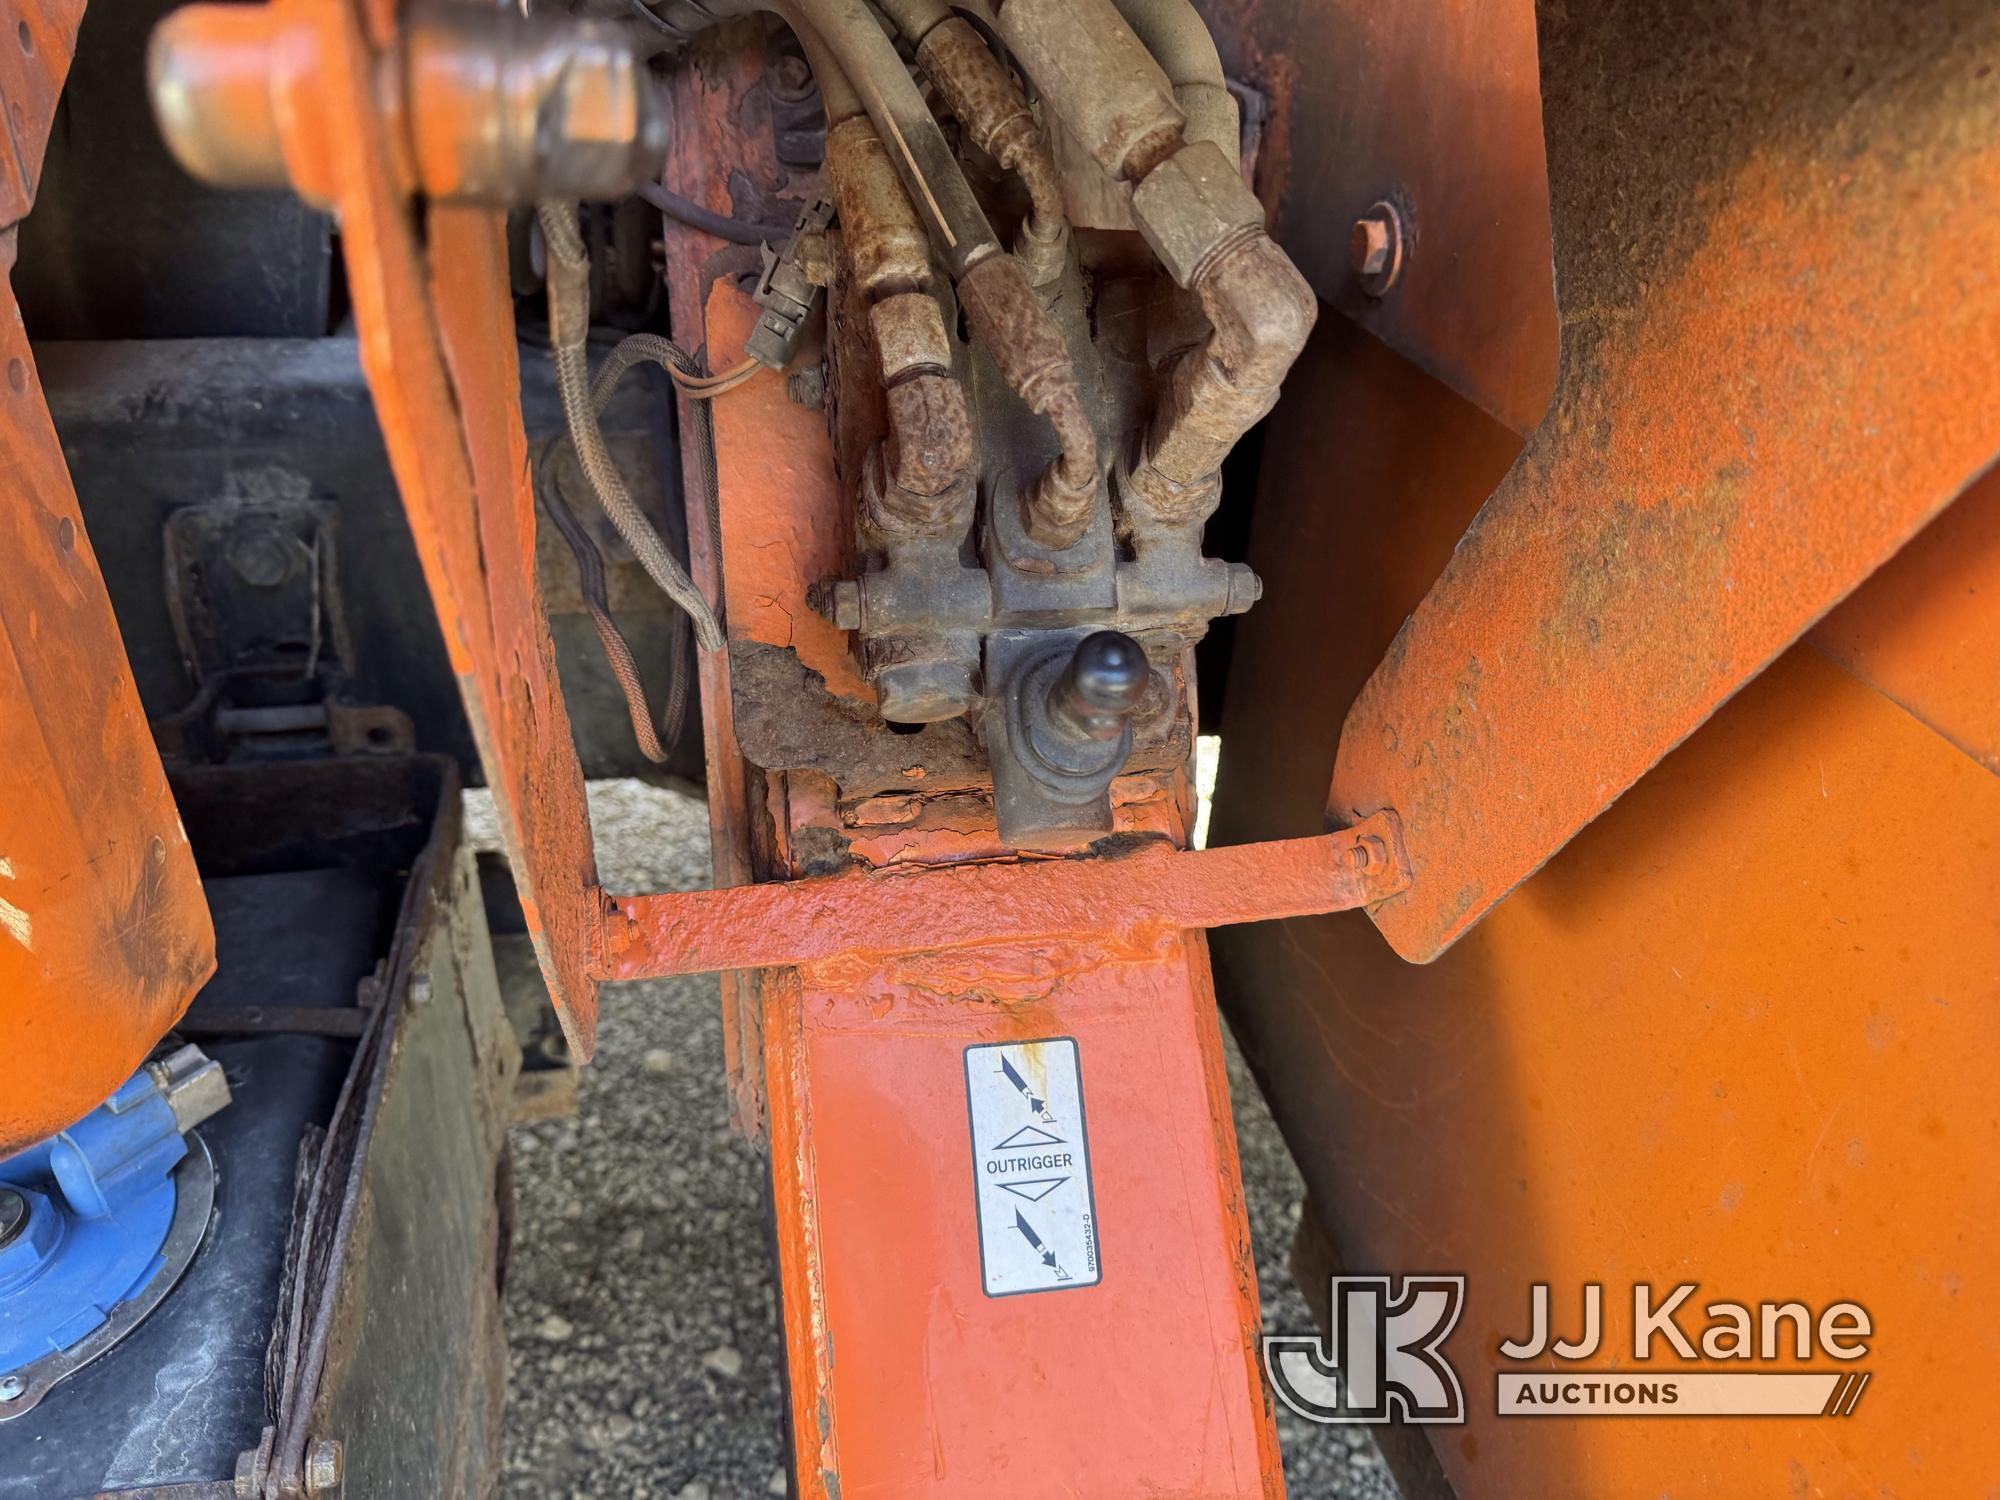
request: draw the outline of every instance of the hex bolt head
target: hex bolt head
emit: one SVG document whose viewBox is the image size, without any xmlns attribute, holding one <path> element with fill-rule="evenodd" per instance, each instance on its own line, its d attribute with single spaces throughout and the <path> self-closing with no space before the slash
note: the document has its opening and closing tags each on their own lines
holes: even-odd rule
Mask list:
<svg viewBox="0 0 2000 1500">
<path fill-rule="evenodd" d="M 1401 216 L 1392 204 L 1385 201 L 1375 204 L 1352 225 L 1349 238 L 1349 262 L 1364 291 L 1373 298 L 1383 296 L 1399 278 L 1405 256 L 1405 237 Z"/>
<path fill-rule="evenodd" d="M 343 1472 L 343 1452 L 341 1442 L 333 1439 L 320 1439 L 311 1444 L 306 1454 L 304 1475 L 306 1491 L 309 1496 L 328 1496 L 336 1493 L 341 1485 Z"/>
<path fill-rule="evenodd" d="M 1376 275 L 1387 266 L 1391 250 L 1389 225 L 1380 217 L 1368 216 L 1357 220 L 1351 229 L 1349 241 L 1349 257 L 1351 266 L 1357 274 L 1368 276 Z"/>
<path fill-rule="evenodd" d="M 803 57 L 789 53 L 778 57 L 769 70 L 770 83 L 773 94 L 780 99 L 789 102 L 799 102 L 810 96 L 814 83 L 809 66 Z"/>
<path fill-rule="evenodd" d="M 1363 875 L 1388 869 L 1390 864 L 1388 844 L 1379 836 L 1368 834 L 1354 838 L 1344 851 L 1345 863 L 1354 874 Z M 1351 834 L 1349 830 L 1329 813 L 1326 832 L 1337 837 Z"/>
<path fill-rule="evenodd" d="M 854 580 L 833 581 L 826 593 L 824 614 L 836 628 L 849 631 L 861 629 L 862 619 L 862 600 L 860 583 Z"/>
</svg>

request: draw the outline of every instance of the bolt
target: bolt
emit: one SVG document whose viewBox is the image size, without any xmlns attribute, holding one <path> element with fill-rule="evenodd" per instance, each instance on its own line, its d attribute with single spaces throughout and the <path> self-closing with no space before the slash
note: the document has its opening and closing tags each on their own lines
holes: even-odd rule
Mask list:
<svg viewBox="0 0 2000 1500">
<path fill-rule="evenodd" d="M 408 993 L 412 1007 L 420 1007 L 428 1004 L 433 996 L 433 982 L 428 972 L 415 974 L 410 981 Z"/>
<path fill-rule="evenodd" d="M 254 587 L 271 588 L 283 583 L 294 571 L 293 549 L 286 538 L 268 529 L 259 528 L 240 536 L 229 549 L 229 561 L 240 579 Z"/>
<path fill-rule="evenodd" d="M 779 98 L 792 102 L 801 101 L 809 95 L 813 86 L 812 74 L 804 58 L 795 54 L 784 54 L 777 59 L 771 70 L 771 82 L 773 93 Z"/>
<path fill-rule="evenodd" d="M 1387 292 L 1400 275 L 1405 251 L 1402 221 L 1396 209 L 1388 202 L 1378 202 L 1354 222 L 1349 239 L 1349 263 L 1367 295 L 1379 297 Z"/>
<path fill-rule="evenodd" d="M 10 1375 L 0 1379 L 0 1402 L 12 1402 L 24 1395 L 26 1390 L 26 1383 L 18 1376 Z"/>
<path fill-rule="evenodd" d="M 343 1455 L 341 1442 L 331 1439 L 320 1439 L 311 1444 L 306 1455 L 304 1479 L 308 1496 L 332 1495 L 341 1485 L 343 1470 Z"/>
<path fill-rule="evenodd" d="M 19 1193 L 9 1188 L 0 1188 L 0 1248 L 3 1248 L 17 1238 L 28 1219 L 28 1207 L 26 1199 Z"/>
<path fill-rule="evenodd" d="M 808 591 L 808 605 L 839 630 L 860 630 L 862 621 L 861 585 L 856 580 L 826 580 L 812 585 Z"/>
<path fill-rule="evenodd" d="M 1346 858 L 1350 868 L 1355 874 L 1364 874 L 1382 869 L 1387 865 L 1388 851 L 1385 843 L 1379 836 L 1365 835 L 1357 839 L 1347 850 Z"/>
</svg>

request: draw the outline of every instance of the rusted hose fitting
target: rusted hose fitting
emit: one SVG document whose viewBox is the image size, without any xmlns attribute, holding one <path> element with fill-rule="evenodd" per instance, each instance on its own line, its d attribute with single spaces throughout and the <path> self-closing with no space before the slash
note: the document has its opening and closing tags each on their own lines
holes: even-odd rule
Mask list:
<svg viewBox="0 0 2000 1500">
<path fill-rule="evenodd" d="M 1031 279 L 1040 285 L 1060 272 L 1067 229 L 1060 178 L 1052 149 L 1019 88 L 970 22 L 955 16 L 931 26 L 917 47 L 917 59 L 974 145 L 1020 176 L 1030 198 L 1031 213 L 1016 251 L 1031 261 Z"/>
<path fill-rule="evenodd" d="M 1132 181 L 1132 219 L 1174 282 L 1195 292 L 1212 329 L 1204 345 L 1177 353 L 1168 364 L 1166 389 L 1139 452 L 1120 468 L 1118 501 L 1134 523 L 1177 528 L 1197 524 L 1213 511 L 1220 495 L 1220 464 L 1246 431 L 1268 412 L 1317 318 L 1317 303 L 1308 284 L 1264 230 L 1262 205 L 1243 183 L 1234 152 L 1213 139 L 1188 139 L 1187 118 L 1165 73 L 1112 0 L 1005 0 L 998 27 L 1050 105 L 1114 181 Z M 1123 0 L 1171 49 L 1188 82 L 1212 84 L 1219 69 L 1185 28 L 1198 23 L 1177 0 Z"/>
<path fill-rule="evenodd" d="M 1113 0 L 1119 12 L 1167 77 L 1176 102 L 1186 115 L 1185 138 L 1190 142 L 1211 141 L 1233 158 L 1240 154 L 1241 136 L 1240 110 L 1228 87 L 1215 41 L 1191 0 Z"/>
<path fill-rule="evenodd" d="M 1139 455 L 1120 477 L 1119 498 L 1129 517 L 1167 527 L 1197 524 L 1213 512 L 1220 497 L 1220 466 L 1230 451 L 1276 402 L 1283 382 L 1317 320 L 1317 301 L 1308 284 L 1282 250 L 1259 228 L 1210 258 L 1193 286 L 1213 329 L 1206 343 L 1173 356 L 1164 391 Z"/>
<path fill-rule="evenodd" d="M 869 303 L 868 319 L 887 410 L 888 436 L 866 457 L 860 499 L 866 519 L 878 532 L 901 537 L 942 537 L 962 533 L 970 525 L 974 503 L 972 422 L 961 386 L 952 373 L 952 349 L 937 302 L 928 289 L 933 279 L 929 242 L 872 121 L 863 115 L 836 124 L 827 137 L 827 173 L 841 228 L 841 242 L 857 286 Z"/>
<path fill-rule="evenodd" d="M 1073 135 L 1114 181 L 1137 181 L 1182 144 L 1187 120 L 1163 71 L 1110 0 L 1005 0 L 996 20 L 1001 35 L 1051 108 Z"/>
<path fill-rule="evenodd" d="M 951 371 L 951 348 L 936 301 L 927 293 L 905 291 L 875 304 L 869 311 L 885 393 L 890 435 L 870 456 L 863 494 L 870 520 L 882 532 L 910 536 L 961 537 L 970 524 L 976 499 L 972 425 L 963 390 Z"/>
<path fill-rule="evenodd" d="M 756 0 L 717 0 L 710 7 L 719 13 L 739 13 L 756 8 L 777 9 L 813 30 L 856 88 L 880 136 L 896 138 L 898 151 L 890 160 L 954 281 L 984 257 L 1000 250 L 999 242 L 942 131 L 867 0 Z"/>
<path fill-rule="evenodd" d="M 932 276 L 929 240 L 874 124 L 864 114 L 844 121 L 827 131 L 825 160 L 827 174 L 840 225 L 842 244 L 859 287 L 871 300 L 928 286 Z"/>
<path fill-rule="evenodd" d="M 1029 536 L 1043 545 L 1060 548 L 1072 545 L 1088 526 L 1098 487 L 1099 465 L 1095 433 L 1081 399 L 1074 366 L 1058 329 L 1015 259 L 997 255 L 975 267 L 959 284 L 960 303 L 973 329 L 1011 389 L 1034 411 L 1050 420 L 1061 446 L 1061 454 L 1022 493 L 1022 519 Z"/>
</svg>

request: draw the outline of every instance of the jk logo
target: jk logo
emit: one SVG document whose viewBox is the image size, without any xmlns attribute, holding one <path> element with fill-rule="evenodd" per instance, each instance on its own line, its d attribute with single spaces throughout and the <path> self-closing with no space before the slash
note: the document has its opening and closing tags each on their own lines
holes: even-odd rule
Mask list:
<svg viewBox="0 0 2000 1500">
<path fill-rule="evenodd" d="M 1413 1423 L 1455 1424 L 1465 1421 L 1463 1392 L 1456 1374 L 1440 1348 L 1462 1314 L 1466 1279 L 1461 1276 L 1410 1276 L 1402 1279 L 1400 1294 L 1391 1299 L 1391 1278 L 1382 1276 L 1333 1277 L 1331 1284 L 1332 1335 L 1324 1347 L 1317 1336 L 1271 1335 L 1263 1339 L 1266 1372 L 1280 1400 L 1298 1415 L 1319 1423 L 1384 1423 L 1396 1418 Z"/>
</svg>

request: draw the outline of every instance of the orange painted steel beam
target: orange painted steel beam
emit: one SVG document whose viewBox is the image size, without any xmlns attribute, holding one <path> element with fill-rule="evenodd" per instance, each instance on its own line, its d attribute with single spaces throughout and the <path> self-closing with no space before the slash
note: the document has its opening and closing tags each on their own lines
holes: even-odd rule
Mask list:
<svg viewBox="0 0 2000 1500">
<path fill-rule="evenodd" d="M 0 60 L 0 107 L 6 110 L 14 148 L 0 159 L 0 553 L 0 1157 L 71 1124 L 98 1104 L 138 1067 L 214 968 L 214 937 L 197 870 L 149 730 L 46 402 L 11 284 L 18 222 L 28 211 L 83 8 L 79 0 L 7 8 Z"/>
<path fill-rule="evenodd" d="M 772 160 L 771 113 L 748 102 L 763 85 L 763 50 L 735 32 L 749 32 L 760 23 L 738 21 L 700 36 L 688 46 L 688 64 L 666 74 L 673 121 L 663 179 L 665 186 L 726 215 L 733 213 L 723 163 Z M 751 775 L 735 738 L 729 656 L 725 653 L 699 653 L 700 700 L 713 881 L 719 886 L 746 884 L 755 876 L 751 839 Z M 689 571 L 708 599 L 721 603 L 731 637 L 737 632 L 734 594 L 723 590 L 722 526 L 700 457 L 703 402 L 679 402 L 678 412 Z M 760 1000 L 754 985 L 725 972 L 719 986 L 732 1125 L 749 1139 L 761 1140 L 765 1132 Z M 674 337 L 686 348 L 735 351 L 745 335 L 719 331 L 712 340 L 704 325 L 705 266 L 724 242 L 692 226 L 663 221 L 667 299 Z M 729 476 L 718 474 L 718 487 L 733 511 L 743 503 Z M 732 402 L 758 398 L 757 381 L 732 393 Z M 711 290 L 720 298 L 730 285 L 722 279 Z"/>
<path fill-rule="evenodd" d="M 1321 914 L 1379 902 L 1406 888 L 1407 880 L 1394 816 L 1380 815 L 1342 833 L 1201 851 L 1178 851 L 1159 844 L 1120 856 L 865 872 L 723 889 L 617 898 L 604 921 L 605 947 L 599 978 L 618 980 L 775 966 L 817 965 L 887 955 L 1071 938 L 1107 945 L 1150 947 L 1161 935 L 1238 923 Z"/>
<path fill-rule="evenodd" d="M 1271 1405 L 1257 1363 L 1261 1318 L 1205 938 L 1172 935 L 1143 957 L 1088 942 L 1043 943 L 864 965 L 830 978 L 789 970 L 767 984 L 764 1028 L 797 1492 L 802 1500 L 856 1497 L 1176 1496 L 1189 1500 L 1275 1500 L 1285 1492 Z M 991 1134 L 971 1125 L 968 1094 L 1004 1053 L 1035 1087 L 1074 1057 L 1083 1108 L 1052 1107 L 1050 1122 L 1022 1106 L 1000 1126 L 1071 1160 L 1030 1172 L 1019 1196 L 995 1188 Z M 1096 1255 L 1074 1255 L 1066 1282 L 1042 1273 L 1009 1215 L 1016 1209 L 1048 1242 L 1065 1195 L 1087 1195 Z M 995 1290 L 996 1271 L 1021 1277 Z"/>
<path fill-rule="evenodd" d="M 1702 244 L 1643 287 L 1629 316 L 1565 314 L 1566 337 L 1577 342 L 1549 417 L 1477 518 L 1353 706 L 1342 733 L 1327 810 L 1339 822 L 1392 807 L 1402 814 L 1413 870 L 1413 888 L 1373 913 L 1383 936 L 1409 960 L 1434 959 L 1937 514 L 2000 451 L 2000 148 L 2000 101 L 1986 88 L 1943 92 L 1896 126 L 1833 151 L 1820 142 L 1754 151 L 1718 191 Z"/>
<path fill-rule="evenodd" d="M 190 79 L 244 105 L 244 140 L 277 130 L 287 172 L 300 193 L 336 209 L 361 354 L 396 479 L 485 770 L 531 936 L 570 1044 L 586 1060 L 594 1049 L 596 986 L 588 968 L 600 909 L 582 773 L 574 748 L 535 570 L 535 512 L 519 398 L 502 212 L 462 206 L 413 207 L 406 145 L 385 108 L 378 67 L 395 29 L 393 8 L 347 0 L 271 0 L 263 7 L 192 5 L 169 19 Z M 270 90 L 242 87 L 247 61 L 260 62 Z"/>
</svg>

